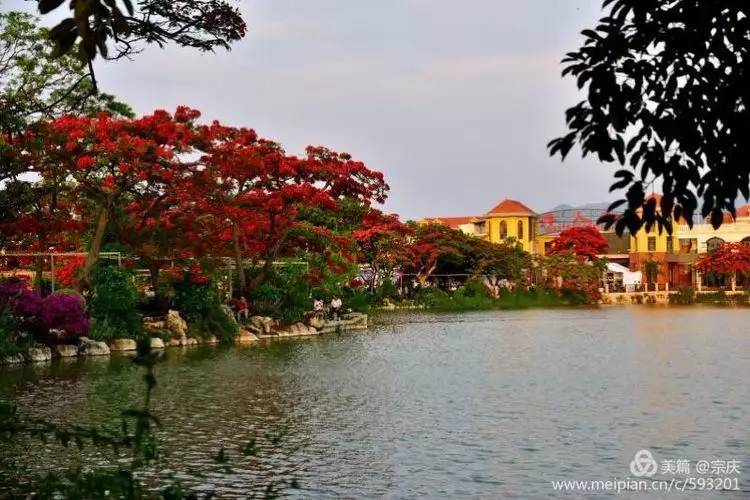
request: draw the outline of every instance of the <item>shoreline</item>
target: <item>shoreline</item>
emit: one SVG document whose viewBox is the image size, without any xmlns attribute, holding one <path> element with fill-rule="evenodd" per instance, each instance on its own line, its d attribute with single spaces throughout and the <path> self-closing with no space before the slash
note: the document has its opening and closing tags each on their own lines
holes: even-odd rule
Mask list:
<svg viewBox="0 0 750 500">
<path fill-rule="evenodd" d="M 166 341 L 152 332 L 146 332 L 151 338 L 151 352 L 164 352 L 168 349 L 193 347 L 205 345 L 233 345 L 238 347 L 252 345 L 275 340 L 308 337 L 317 337 L 328 334 L 365 330 L 371 326 L 371 317 L 365 313 L 345 313 L 339 320 L 323 320 L 318 329 L 300 322 L 279 328 L 271 318 L 264 318 L 267 328 L 260 330 L 252 325 L 241 325 L 236 335 L 231 343 L 227 342 L 222 343 L 213 335 L 203 338 L 184 335 Z M 67 344 L 48 346 L 41 345 L 32 347 L 21 353 L 0 359 L 0 368 L 50 363 L 54 360 L 109 357 L 113 355 L 126 355 L 137 351 L 136 339 L 120 338 L 103 341 L 92 340 L 87 337 L 79 337 L 79 345 Z"/>
</svg>

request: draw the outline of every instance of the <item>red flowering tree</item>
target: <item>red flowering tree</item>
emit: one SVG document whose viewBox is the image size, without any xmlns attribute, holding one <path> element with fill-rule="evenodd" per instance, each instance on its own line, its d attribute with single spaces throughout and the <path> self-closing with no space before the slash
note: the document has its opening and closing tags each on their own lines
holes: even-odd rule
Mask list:
<svg viewBox="0 0 750 500">
<path fill-rule="evenodd" d="M 600 279 L 605 263 L 601 260 L 582 262 L 570 252 L 565 252 L 545 257 L 542 261 L 542 265 L 547 277 L 549 287 L 557 289 L 561 294 L 565 294 L 578 302 L 596 303 L 600 297 Z"/>
<path fill-rule="evenodd" d="M 194 191 L 201 193 L 194 202 L 201 206 L 202 216 L 193 220 L 193 224 L 201 224 L 210 238 L 222 246 L 224 254 L 234 257 L 239 279 L 239 287 L 242 292 L 258 286 L 268 278 L 275 260 L 281 257 L 307 251 L 317 252 L 344 249 L 350 242 L 329 228 L 312 224 L 305 218 L 312 206 L 317 212 L 337 213 L 341 200 L 355 200 L 367 206 L 375 201 L 382 202 L 388 189 L 381 173 L 370 170 L 362 162 L 354 161 L 347 153 L 337 153 L 321 147 L 308 147 L 304 158 L 287 155 L 278 144 L 258 138 L 253 130 L 228 127 L 215 123 L 201 129 L 201 147 L 204 152 L 201 162 L 206 168 L 193 179 Z M 250 283 L 245 275 L 244 263 L 247 258 L 260 267 Z"/>
<path fill-rule="evenodd" d="M 114 119 L 104 113 L 96 117 L 65 116 L 42 125 L 38 133 L 27 134 L 26 140 L 35 146 L 29 149 L 27 160 L 31 170 L 39 173 L 44 178 L 61 175 L 73 183 L 71 197 L 77 199 L 82 213 L 96 220 L 88 254 L 82 272 L 80 286 L 87 282 L 98 256 L 113 213 L 123 207 L 127 200 L 148 193 L 155 198 L 161 196 L 181 175 L 189 163 L 181 162 L 180 155 L 191 152 L 191 142 L 194 138 L 193 122 L 200 114 L 187 108 L 179 108 L 174 116 L 164 111 L 158 111 L 138 119 Z"/>
<path fill-rule="evenodd" d="M 399 220 L 398 216 L 394 214 L 385 214 L 378 210 L 372 209 L 364 216 L 361 228 L 354 231 L 354 237 L 357 243 L 360 262 L 368 265 L 372 271 L 368 286 L 373 291 L 381 275 L 407 263 L 411 260 L 411 252 L 409 251 L 408 238 L 412 233 L 411 229 Z"/>
<path fill-rule="evenodd" d="M 606 253 L 608 247 L 608 243 L 599 230 L 594 225 L 584 225 L 569 228 L 564 230 L 551 242 L 548 255 L 556 255 L 564 253 L 569 253 L 575 255 L 578 260 L 582 262 L 589 261 L 594 261 L 598 259 L 598 255 Z"/>
<path fill-rule="evenodd" d="M 702 273 L 707 274 L 716 274 L 726 276 L 731 278 L 739 276 L 747 278 L 750 274 L 750 244 L 741 242 L 735 243 L 724 243 L 714 251 L 708 253 L 701 257 L 695 265 L 696 269 Z"/>
<path fill-rule="evenodd" d="M 439 267 L 451 264 L 462 265 L 466 262 L 466 235 L 458 231 L 441 224 L 427 224 L 416 227 L 410 248 L 411 256 L 407 270 L 415 274 L 418 282 L 423 286 Z"/>
</svg>

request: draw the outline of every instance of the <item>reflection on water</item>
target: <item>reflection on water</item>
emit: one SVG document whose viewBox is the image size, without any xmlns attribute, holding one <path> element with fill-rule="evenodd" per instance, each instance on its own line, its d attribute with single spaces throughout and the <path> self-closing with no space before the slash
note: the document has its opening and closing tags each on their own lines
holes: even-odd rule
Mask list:
<svg viewBox="0 0 750 500">
<path fill-rule="evenodd" d="M 383 317 L 378 326 L 368 332 L 273 343 L 244 349 L 201 347 L 184 351 L 170 350 L 166 362 L 159 365 L 154 408 L 164 423 L 160 432 L 166 457 L 148 476 L 175 476 L 191 486 L 227 497 L 253 495 L 273 480 L 281 484 L 294 477 L 300 488 L 281 490 L 287 495 L 308 497 L 415 496 L 444 497 L 553 497 L 552 479 L 604 480 L 628 476 L 628 464 L 637 450 L 648 447 L 660 459 L 736 459 L 745 461 L 744 477 L 750 476 L 750 416 L 750 336 L 747 311 L 739 309 L 633 307 L 600 309 L 491 312 L 460 314 L 396 314 Z M 125 356 L 108 359 L 65 360 L 49 364 L 0 370 L 0 396 L 15 399 L 23 413 L 73 423 L 112 423 L 121 409 L 138 404 L 142 394 L 141 375 Z M 33 442 L 25 442 L 0 452 L 3 474 L 46 472 L 70 461 L 83 464 L 112 462 L 113 456 L 105 451 L 65 452 Z M 251 437 L 263 436 L 269 431 L 284 435 L 276 448 L 260 438 L 261 454 L 249 457 L 235 451 Z M 231 473 L 218 466 L 212 458 L 222 446 L 233 452 Z"/>
</svg>

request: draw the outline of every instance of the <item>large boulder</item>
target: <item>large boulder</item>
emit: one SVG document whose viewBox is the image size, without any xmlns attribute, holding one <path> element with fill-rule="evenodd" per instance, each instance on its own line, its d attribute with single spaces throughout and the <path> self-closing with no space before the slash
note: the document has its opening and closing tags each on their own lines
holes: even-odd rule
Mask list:
<svg viewBox="0 0 750 500">
<path fill-rule="evenodd" d="M 249 318 L 249 324 L 260 331 L 261 333 L 266 335 L 270 334 L 276 324 L 276 322 L 273 318 L 260 316 L 253 316 Z"/>
<path fill-rule="evenodd" d="M 109 346 L 111 351 L 133 351 L 137 350 L 137 344 L 135 340 L 126 338 L 122 338 L 118 339 L 114 339 L 110 342 Z"/>
<path fill-rule="evenodd" d="M 32 347 L 27 350 L 25 358 L 29 362 L 44 362 L 52 360 L 52 352 L 51 348 L 47 347 Z"/>
<path fill-rule="evenodd" d="M 188 327 L 186 322 L 180 315 L 178 311 L 173 310 L 169 310 L 167 315 L 166 322 L 166 327 L 169 332 L 173 338 L 181 338 L 187 336 Z"/>
<path fill-rule="evenodd" d="M 153 349 L 164 349 L 165 347 L 164 341 L 159 337 L 151 337 L 150 342 L 150 348 Z"/>
<path fill-rule="evenodd" d="M 344 322 L 349 329 L 366 329 L 368 326 L 368 315 L 363 313 L 355 312 L 351 312 L 342 316 L 342 322 Z"/>
<path fill-rule="evenodd" d="M 110 355 L 110 348 L 105 342 L 97 341 L 92 340 L 86 337 L 81 337 L 79 340 L 79 355 L 84 356 L 93 356 Z"/>
<path fill-rule="evenodd" d="M 0 365 L 3 365 L 21 364 L 25 362 L 25 358 L 24 358 L 23 354 L 20 353 L 13 355 L 0 359 Z"/>
<path fill-rule="evenodd" d="M 150 317 L 149 319 L 148 317 L 143 319 L 143 326 L 145 331 L 150 332 L 162 332 L 167 330 L 167 326 L 165 321 L 161 319 Z"/>
<path fill-rule="evenodd" d="M 325 327 L 326 321 L 324 317 L 320 315 L 312 315 L 306 318 L 305 323 L 309 326 L 318 330 L 319 330 Z"/>
<path fill-rule="evenodd" d="M 78 347 L 74 345 L 56 345 L 54 348 L 54 353 L 57 357 L 66 358 L 70 357 L 74 357 L 78 355 Z"/>
<path fill-rule="evenodd" d="M 282 329 L 277 330 L 276 333 L 279 336 L 283 337 L 298 336 L 317 335 L 319 334 L 318 330 L 301 322 L 297 322 Z"/>
<path fill-rule="evenodd" d="M 187 337 L 182 337 L 180 338 L 172 338 L 167 341 L 166 344 L 167 347 L 176 347 L 183 346 L 187 344 Z"/>
<path fill-rule="evenodd" d="M 191 346 L 195 346 L 199 344 L 199 340 L 195 338 L 189 337 L 191 338 L 187 338 L 185 343 L 182 345 Z"/>
<path fill-rule="evenodd" d="M 253 333 L 244 329 L 240 329 L 235 339 L 236 344 L 246 344 L 256 342 L 260 339 Z"/>
</svg>

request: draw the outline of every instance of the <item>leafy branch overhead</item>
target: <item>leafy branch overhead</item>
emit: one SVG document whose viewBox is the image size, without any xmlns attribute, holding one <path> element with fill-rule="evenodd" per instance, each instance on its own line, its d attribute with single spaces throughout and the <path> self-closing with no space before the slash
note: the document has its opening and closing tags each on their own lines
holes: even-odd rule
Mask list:
<svg viewBox="0 0 750 500">
<path fill-rule="evenodd" d="M 246 32 L 246 25 L 238 9 L 228 2 L 220 0 L 142 0 L 135 2 L 128 0 L 74 0 L 69 3 L 72 16 L 63 20 L 50 30 L 50 37 L 55 42 L 54 56 L 61 56 L 75 51 L 80 59 L 88 64 L 95 85 L 91 63 L 98 54 L 107 59 L 117 59 L 130 56 L 138 51 L 140 42 L 155 43 L 161 47 L 170 42 L 204 51 L 212 51 L 217 48 L 229 49 L 231 43 L 242 39 Z M 43 14 L 52 12 L 63 4 L 65 0 L 38 0 L 39 11 Z"/>
<path fill-rule="evenodd" d="M 739 195 L 750 199 L 750 144 L 746 139 L 750 130 L 748 70 L 750 45 L 750 3 L 713 0 L 606 0 L 602 4 L 608 13 L 595 28 L 582 31 L 585 40 L 583 46 L 565 57 L 563 76 L 573 76 L 587 97 L 566 111 L 568 134 L 549 142 L 549 153 L 565 158 L 574 146 L 580 147 L 583 156 L 595 155 L 603 162 L 620 164 L 610 191 L 625 190 L 625 196 L 610 206 L 611 211 L 624 206 L 622 213 L 609 215 L 601 220 L 621 234 L 626 228 L 633 233 L 643 227 L 671 230 L 674 221 L 685 219 L 690 225 L 702 199 L 700 214 L 718 228 L 726 211 L 735 216 L 735 201 Z M 660 182 L 663 195 L 660 199 L 646 195 Z"/>
</svg>

